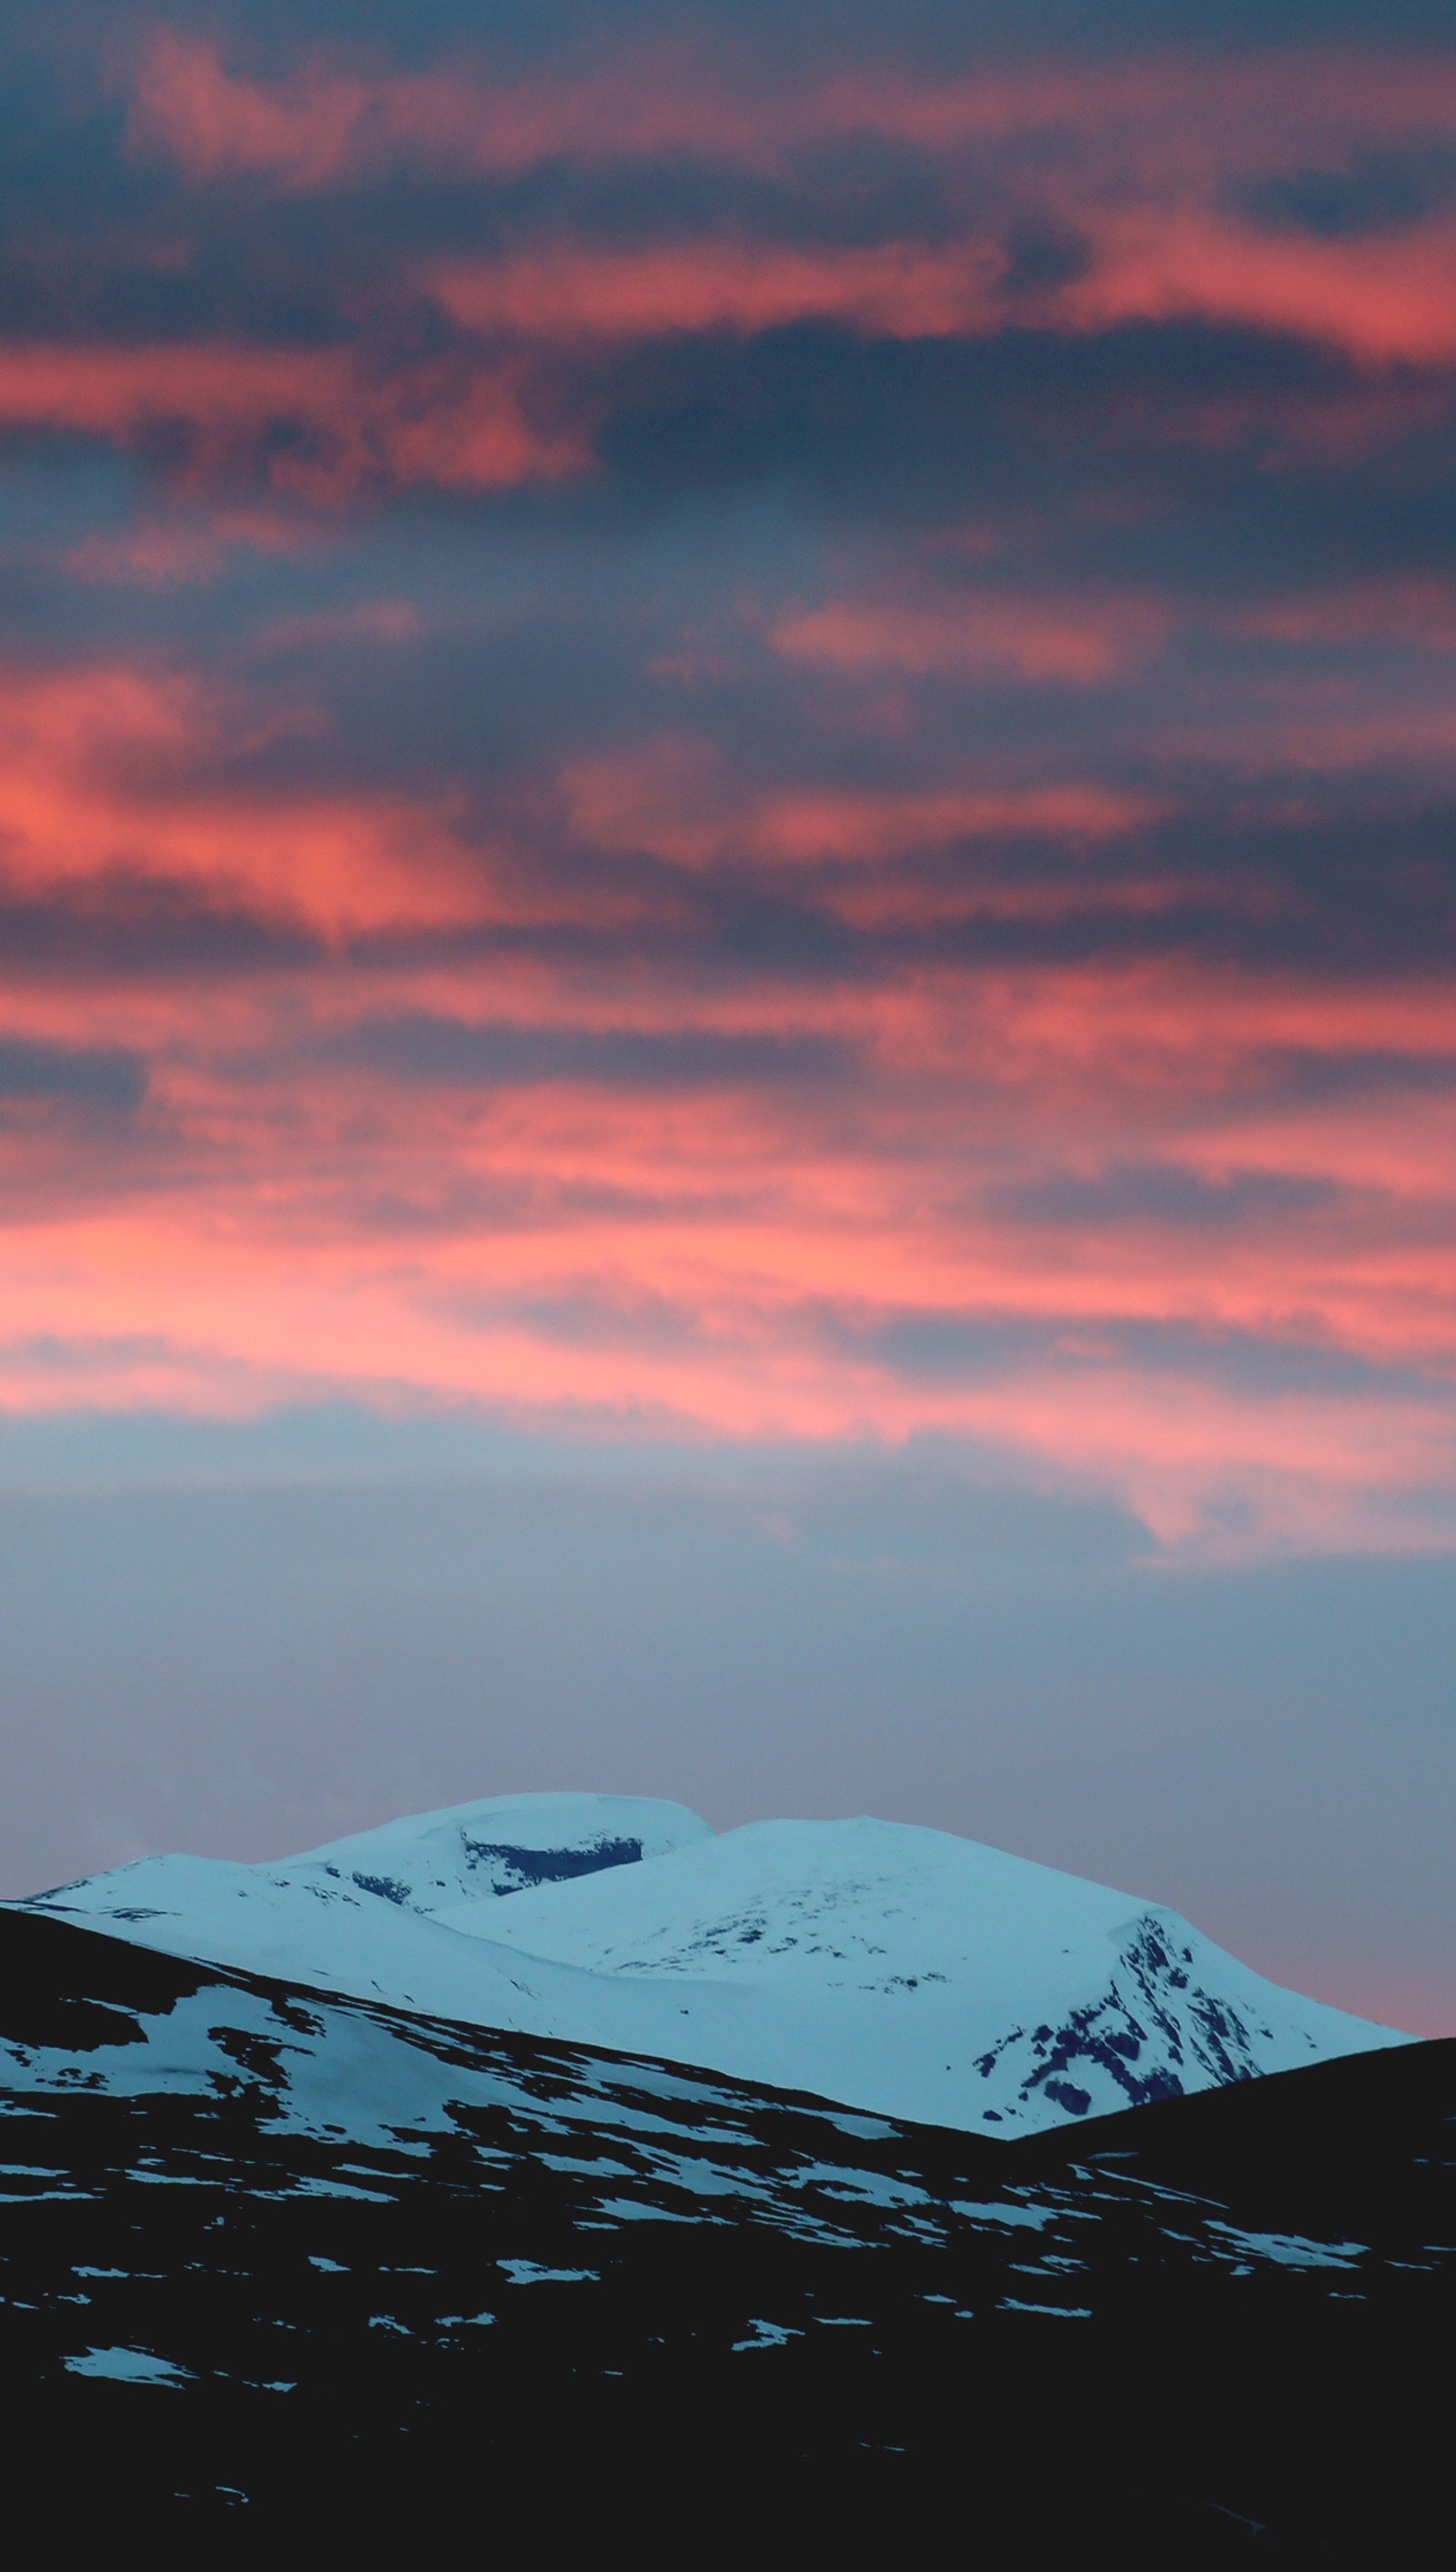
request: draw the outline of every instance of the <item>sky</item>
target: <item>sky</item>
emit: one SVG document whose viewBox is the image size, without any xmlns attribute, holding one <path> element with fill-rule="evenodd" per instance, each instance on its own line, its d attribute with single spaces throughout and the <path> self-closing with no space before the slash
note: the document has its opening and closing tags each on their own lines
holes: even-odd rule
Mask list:
<svg viewBox="0 0 1456 2572">
<path fill-rule="evenodd" d="M 0 34 L 0 1713 L 3 1891 L 172 1845 L 256 1857 L 455 1796 L 569 1783 L 682 1796 L 717 1820 L 867 1808 L 970 1832 L 1174 1902 L 1265 1970 L 1422 2031 L 1455 2025 L 1456 1000 L 1456 50 L 1447 9 L 907 0 L 903 7 L 299 0 L 15 0 Z"/>
</svg>

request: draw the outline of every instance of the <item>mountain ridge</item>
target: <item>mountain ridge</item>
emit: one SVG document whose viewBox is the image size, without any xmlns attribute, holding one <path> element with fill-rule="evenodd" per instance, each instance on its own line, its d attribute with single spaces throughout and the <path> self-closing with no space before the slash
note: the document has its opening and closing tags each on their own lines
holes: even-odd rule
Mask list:
<svg viewBox="0 0 1456 2572">
<path fill-rule="evenodd" d="M 947 1833 L 875 1821 L 754 1823 L 719 1835 L 684 1807 L 639 1798 L 552 1795 L 477 1800 L 325 1844 L 294 1859 L 257 1865 L 183 1857 L 149 1858 L 29 1900 L 26 1908 L 99 1925 L 145 1945 L 478 2025 L 708 2066 L 762 2087 L 805 2091 L 865 2110 L 973 2132 L 1027 2133 L 1335 2056 L 1400 2045 L 1402 2036 L 1267 1983 L 1167 1909 Z"/>
</svg>

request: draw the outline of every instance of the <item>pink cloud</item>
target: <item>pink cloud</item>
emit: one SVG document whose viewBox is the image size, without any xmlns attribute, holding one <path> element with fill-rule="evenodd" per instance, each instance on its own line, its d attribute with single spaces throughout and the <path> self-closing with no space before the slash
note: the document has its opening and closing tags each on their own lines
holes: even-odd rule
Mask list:
<svg viewBox="0 0 1456 2572">
<path fill-rule="evenodd" d="M 1047 836 L 1073 843 L 1113 838 L 1146 824 L 1159 809 L 1152 799 L 1088 782 L 1032 783 L 994 781 L 919 792 L 803 790 L 751 795 L 726 774 L 712 746 L 691 737 L 670 736 L 652 744 L 570 767 L 562 780 L 573 829 L 589 846 L 634 847 L 687 867 L 752 864 L 807 866 L 876 863 L 961 840 Z"/>
<path fill-rule="evenodd" d="M 783 574 L 802 594 L 707 619 L 649 667 L 693 714 L 675 722 L 643 680 L 634 715 L 586 688 L 554 746 L 461 752 L 470 791 L 381 773 L 367 712 L 338 741 L 329 730 L 329 670 L 288 702 L 267 697 L 269 650 L 371 657 L 376 689 L 432 627 L 424 598 L 302 582 L 259 613 L 228 680 L 150 646 L 8 672 L 0 706 L 0 888 L 28 925 L 96 923 L 110 906 L 207 907 L 260 933 L 248 976 L 150 965 L 140 941 L 108 979 L 16 943 L 5 961 L 0 1398 L 245 1410 L 302 1394 L 486 1406 L 682 1436 L 991 1441 L 1021 1472 L 1115 1493 L 1170 1547 L 1439 1543 L 1456 1477 L 1456 1332 L 1450 1306 L 1456 1010 L 1437 970 L 1295 973 L 1246 925 L 1295 930 L 1321 896 L 1252 854 L 1329 805 L 1334 780 L 1358 823 L 1363 770 L 1449 786 L 1456 608 L 1438 571 L 1253 595 L 1215 581 L 1189 605 L 1076 566 L 1116 561 L 1146 452 L 1241 451 L 1270 476 L 1313 455 L 1343 462 L 1441 415 L 1456 354 L 1456 237 L 1443 213 L 1327 238 L 1272 213 L 1249 182 L 1339 166 L 1380 136 L 1443 149 L 1456 132 L 1456 55 L 1417 60 L 1374 50 L 1031 66 L 930 82 L 864 68 L 757 87 L 697 55 L 561 63 L 493 81 L 478 58 L 398 77 L 363 59 L 306 51 L 287 78 L 231 69 L 208 45 L 162 34 L 145 49 L 134 102 L 134 150 L 240 192 L 338 189 L 408 163 L 439 174 L 690 155 L 801 179 L 824 141 L 882 136 L 935 158 L 945 225 L 930 240 L 696 234 L 615 246 L 558 236 L 444 259 L 410 238 L 340 313 L 353 340 L 34 341 L 0 350 L 0 425 L 79 432 L 178 459 L 137 526 L 81 539 L 66 559 L 72 615 L 106 621 L 137 605 L 100 585 L 144 584 L 159 622 L 169 586 L 343 546 L 346 509 L 405 489 L 498 494 L 596 471 L 601 392 L 633 340 L 815 323 L 898 341 L 1193 320 L 1293 334 L 1349 362 L 1286 367 L 1287 389 L 1215 371 L 1107 391 L 1105 369 L 1057 418 L 1068 454 L 1110 436 L 1134 470 L 1059 556 L 1051 528 L 997 528 L 981 551 L 888 534 L 909 566 L 825 569 L 820 526 Z M 66 1050 L 115 1046 L 146 1060 L 146 1098 L 99 1133 L 64 1087 Z M 715 740 L 710 690 L 747 681 L 783 696 L 756 739 L 747 685 Z M 662 641 L 646 613 L 602 651 Z M 1165 863 L 1185 791 L 1188 862 Z M 1206 855 L 1210 811 L 1241 862 Z M 1204 642 L 1192 684 L 1170 640 Z"/>
<path fill-rule="evenodd" d="M 447 808 L 320 792 L 221 791 L 212 775 L 220 759 L 265 741 L 280 722 L 275 711 L 178 673 L 117 665 L 51 671 L 11 668 L 0 707 L 0 865 L 12 891 L 33 894 L 118 880 L 200 886 L 223 898 L 256 902 L 280 918 L 307 921 L 330 935 L 401 921 L 436 922 L 476 916 L 482 897 L 478 868 L 456 840 Z M 318 719 L 297 706 L 281 728 L 307 731 Z"/>
<path fill-rule="evenodd" d="M 217 341 L 147 346 L 10 342 L 0 349 L 0 425 L 82 430 L 134 447 L 161 428 L 183 431 L 187 446 L 181 477 L 199 483 L 238 475 L 262 477 L 287 500 L 332 507 L 380 485 L 416 482 L 484 491 L 578 470 L 589 457 L 579 428 L 533 423 L 524 371 L 518 360 L 422 360 L 407 368 L 376 371 L 358 350 L 271 348 Z M 279 447 L 271 436 L 281 425 L 303 433 Z"/>
<path fill-rule="evenodd" d="M 1092 685 L 1141 664 L 1165 638 L 1173 621 L 1166 604 L 1150 597 L 1042 596 L 1035 592 L 984 589 L 953 596 L 836 602 L 784 618 L 772 636 L 777 648 L 790 656 L 848 670 L 897 669 L 916 674 L 956 675 L 1006 671 L 1028 680 Z"/>
<path fill-rule="evenodd" d="M 1005 270 L 1005 256 L 994 243 L 972 239 L 949 250 L 930 251 L 910 241 L 866 249 L 799 250 L 776 244 L 706 240 L 626 253 L 564 245 L 490 266 L 473 263 L 442 267 L 427 281 L 436 299 L 453 318 L 475 330 L 507 330 L 545 339 L 610 339 L 725 327 L 752 333 L 808 319 L 839 321 L 868 333 L 900 337 L 980 334 L 1001 318 L 994 292 Z"/>
<path fill-rule="evenodd" d="M 610 162 L 689 151 L 768 168 L 815 141 L 882 136 L 940 153 L 1066 137 L 1131 176 L 1287 167 L 1291 148 L 1409 137 L 1440 139 L 1456 124 L 1456 60 L 1448 49 L 1302 46 L 1237 58 L 1189 49 L 1074 63 L 1045 58 L 920 81 L 887 61 L 793 84 L 741 47 L 728 62 L 702 46 L 639 47 L 630 60 L 581 57 L 528 76 L 493 75 L 477 56 L 462 55 L 418 73 L 398 74 L 314 47 L 289 75 L 259 80 L 229 69 L 209 40 L 159 30 L 147 36 L 133 73 L 133 129 L 139 147 L 170 152 L 198 179 L 267 176 L 290 188 L 312 188 L 396 161 L 505 174 L 564 153 Z"/>
<path fill-rule="evenodd" d="M 913 970 L 855 989 L 807 985 L 685 1009 L 669 982 L 582 989 L 508 958 L 371 984 L 368 965 L 212 996 L 190 986 L 89 999 L 36 991 L 6 1024 L 34 1041 L 135 1043 L 153 1054 L 145 1163 L 73 1171 L 72 1200 L 11 1193 L 0 1307 L 0 1386 L 13 1404 L 162 1401 L 226 1412 L 331 1391 L 406 1407 L 472 1400 L 523 1417 L 645 1424 L 688 1437 L 903 1438 L 928 1431 L 992 1441 L 1034 1473 L 1121 1494 L 1164 1546 L 1259 1548 L 1443 1542 L 1416 1494 L 1450 1489 L 1456 1456 L 1447 1210 L 1456 1173 L 1456 1109 L 1411 1116 L 1399 1095 L 1270 1100 L 1261 1068 L 1271 1057 L 1456 1052 L 1456 1011 L 1440 986 L 1318 988 L 1195 969 Z M 707 1091 L 689 1075 L 635 1089 L 593 1074 L 431 1086 L 339 1048 L 360 1010 L 408 1006 L 577 1035 L 629 1025 L 639 1034 L 816 1030 L 854 1045 L 865 1068 L 852 1093 L 746 1080 Z M 1254 1197 L 1246 1220 L 1209 1229 L 1097 1205 L 1096 1186 L 1131 1164 L 1218 1191 L 1260 1173 L 1333 1186 L 1300 1221 Z M 1219 1376 L 1218 1350 L 1239 1341 L 1405 1369 L 1402 1390 L 1249 1386 Z M 187 708 L 120 698 L 50 707 L 48 739 L 84 774 L 98 730 L 168 753 Z M 209 845 L 220 883 L 235 880 L 245 835 L 277 837 L 253 880 L 271 888 L 289 864 L 298 823 L 245 802 Z M 995 1367 L 906 1369 L 893 1348 L 919 1326 L 1009 1336 Z M 1208 1350 L 1208 1369 L 1139 1366 L 1126 1335 L 1151 1328 Z M 1092 1192 L 1060 1214 L 1007 1193 L 1039 1172 L 1072 1173 Z M 25 1138 L 30 1174 L 69 1149 L 59 1132 Z M 364 847 L 390 820 L 359 807 L 348 824 Z M 38 1334 L 61 1356 L 26 1360 Z M 563 1333 L 555 1308 L 589 1317 Z"/>
<path fill-rule="evenodd" d="M 873 135 L 952 156 L 975 144 L 1005 194 L 1004 216 L 1036 214 L 1067 227 L 1086 246 L 1086 273 L 1020 298 L 1021 317 L 1074 330 L 1184 317 L 1251 324 L 1328 341 L 1368 364 L 1446 365 L 1456 353 L 1452 307 L 1456 236 L 1443 216 L 1370 237 L 1334 238 L 1257 226 L 1229 211 L 1228 187 L 1390 140 L 1447 145 L 1456 129 L 1456 54 L 1309 48 L 1231 62 L 1173 53 L 1077 67 L 1039 62 L 921 86 L 889 67 L 786 87 L 681 49 L 502 80 L 467 59 L 408 76 L 360 71 L 316 50 L 291 77 L 266 83 L 232 74 L 204 39 L 152 36 L 137 67 L 133 121 L 139 144 L 173 152 L 196 180 L 253 174 L 293 188 L 327 186 L 398 158 L 497 176 L 559 154 L 610 161 L 684 152 L 779 169 L 815 142 Z M 627 252 L 564 242 L 490 261 L 442 263 L 428 281 L 452 316 L 474 328 L 550 341 L 721 327 L 752 331 L 815 316 L 885 335 L 977 335 L 1003 324 L 1007 258 L 994 225 L 944 245 L 907 241 L 812 250 L 770 241 L 680 240 Z"/>
<path fill-rule="evenodd" d="M 1195 205 L 1160 203 L 1127 212 L 1098 212 L 1091 222 L 1094 258 L 1089 274 L 1048 301 L 1054 317 L 1081 328 L 1102 328 L 1121 322 L 1193 318 L 1250 324 L 1330 342 L 1365 362 L 1446 365 L 1456 352 L 1456 231 L 1444 223 L 1429 223 L 1413 236 L 1332 241 L 1278 237 L 1231 222 Z"/>
</svg>

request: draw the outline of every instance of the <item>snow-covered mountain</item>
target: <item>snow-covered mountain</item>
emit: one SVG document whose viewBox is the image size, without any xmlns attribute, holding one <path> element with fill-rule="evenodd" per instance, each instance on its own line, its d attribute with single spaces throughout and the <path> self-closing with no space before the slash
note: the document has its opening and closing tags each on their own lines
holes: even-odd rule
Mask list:
<svg viewBox="0 0 1456 2572">
<path fill-rule="evenodd" d="M 150 1858 L 34 1898 L 29 1904 L 153 1948 L 471 2024 L 710 2068 L 758 2085 L 816 2094 L 866 2111 L 1006 2138 L 1269 2072 L 1406 2042 L 1401 2035 L 1288 1992 L 1256 1975 L 1166 1909 L 943 1832 L 869 1820 L 759 1823 L 718 1835 L 683 1806 L 586 1794 L 493 1798 L 404 1820 L 269 1865 L 173 1856 Z"/>
</svg>

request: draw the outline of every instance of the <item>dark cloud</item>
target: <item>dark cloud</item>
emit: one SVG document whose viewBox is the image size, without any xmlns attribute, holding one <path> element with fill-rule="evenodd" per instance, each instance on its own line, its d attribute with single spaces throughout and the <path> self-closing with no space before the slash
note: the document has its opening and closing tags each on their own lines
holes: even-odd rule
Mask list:
<svg viewBox="0 0 1456 2572">
<path fill-rule="evenodd" d="M 100 887 L 61 888 L 33 895 L 0 885 L 0 984 L 155 981 L 208 984 L 317 964 L 323 952 L 320 940 L 293 922 L 209 898 L 206 890 L 172 882 L 122 879 Z"/>
<path fill-rule="evenodd" d="M 139 1106 L 147 1090 L 148 1072 L 144 1058 L 122 1047 L 73 1045 L 40 1039 L 0 1034 L 0 1102 L 42 1100 L 117 1111 L 129 1111 Z"/>
<path fill-rule="evenodd" d="M 808 496 L 847 505 L 935 517 L 985 506 L 1064 506 L 1084 480 L 1116 481 L 1119 444 L 1140 473 L 1147 448 L 1178 434 L 1179 404 L 1316 397 L 1336 387 L 1347 371 L 1297 344 L 1262 333 L 1182 322 L 1128 325 L 1090 337 L 1010 328 L 989 339 L 874 339 L 807 322 L 742 340 L 708 334 L 687 345 L 633 350 L 604 379 L 600 452 L 616 475 L 671 490 L 781 480 Z M 1139 408 L 1154 390 L 1157 426 Z M 1073 427 L 1094 443 L 1079 454 Z"/>
<path fill-rule="evenodd" d="M 1344 169 L 1311 169 L 1259 181 L 1243 192 L 1242 206 L 1249 215 L 1272 230 L 1305 231 L 1320 239 L 1356 238 L 1409 227 L 1430 211 L 1433 192 L 1420 168 L 1378 159 Z"/>
<path fill-rule="evenodd" d="M 257 62 L 288 62 L 311 44 L 386 48 L 394 62 L 427 63 L 443 51 L 476 47 L 509 64 L 630 37 L 715 41 L 733 51 L 757 47 L 789 73 L 825 53 L 885 59 L 885 18 L 875 0 L 805 0 L 787 17 L 778 0 L 495 0 L 483 39 L 477 0 L 313 0 L 306 23 L 289 0 L 150 0 L 147 23 L 194 31 L 201 22 Z M 901 58 L 939 69 L 1051 48 L 1087 57 L 1155 45 L 1195 44 L 1206 54 L 1367 34 L 1370 14 L 1355 0 L 1227 0 L 1215 21 L 1193 20 L 1183 0 L 983 0 L 973 14 L 940 0 L 905 0 L 896 13 L 893 45 Z M 68 0 L 64 9 L 40 0 L 17 0 L 12 43 L 56 49 L 114 34 L 117 13 L 105 0 Z M 1380 24 L 1392 42 L 1441 42 L 1450 32 L 1443 0 L 1388 0 Z"/>
<path fill-rule="evenodd" d="M 1030 1369 L 1067 1387 L 1097 1383 L 1114 1370 L 1145 1381 L 1204 1386 L 1233 1397 L 1299 1396 L 1395 1406 L 1432 1397 L 1431 1381 L 1416 1366 L 1365 1360 L 1336 1345 L 1312 1346 L 1308 1337 L 1233 1329 L 1199 1329 L 1193 1324 L 1126 1321 L 1072 1328 L 1038 1327 L 1015 1315 L 989 1319 L 928 1310 L 885 1318 L 857 1317 L 849 1310 L 822 1319 L 826 1338 L 857 1346 L 908 1379 L 950 1383 L 997 1383 L 1012 1369 Z M 1452 1417 L 1449 1393 L 1443 1388 L 1436 1398 L 1448 1419 Z"/>
<path fill-rule="evenodd" d="M 625 1028 L 598 1030 L 507 1024 L 474 1024 L 421 1011 L 364 1020 L 320 1048 L 323 1058 L 373 1071 L 393 1080 L 465 1088 L 576 1080 L 620 1088 L 688 1088 L 842 1079 L 851 1065 L 846 1048 L 833 1040 L 807 1035 L 717 1033 L 706 1029 L 656 1032 Z"/>
<path fill-rule="evenodd" d="M 468 1328 L 494 1331 L 504 1323 L 524 1327 L 532 1334 L 569 1348 L 608 1347 L 630 1351 L 675 1354 L 691 1350 L 701 1337 L 701 1317 L 689 1306 L 659 1295 L 638 1292 L 614 1296 L 585 1290 L 532 1297 L 454 1295 L 433 1299 L 437 1307 Z"/>
<path fill-rule="evenodd" d="M 1018 1220 L 1055 1226 L 1147 1223 L 1196 1228 L 1279 1222 L 1325 1211 L 1341 1194 L 1330 1181 L 1246 1169 L 1213 1179 L 1189 1168 L 1166 1164 L 1118 1165 L 1091 1177 L 1068 1172 L 991 1192 L 990 1201 L 997 1211 Z"/>
<path fill-rule="evenodd" d="M 1248 1089 L 1276 1103 L 1399 1099 L 1407 1096 L 1413 1106 L 1423 1100 L 1449 1098 L 1456 1089 L 1456 1051 L 1403 1052 L 1395 1048 L 1370 1045 L 1357 1048 L 1343 1045 L 1336 1040 L 1314 1047 L 1257 1049 L 1247 1056 L 1241 1070 Z M 1434 969 L 1445 979 L 1444 963 L 1437 959 Z"/>
</svg>

